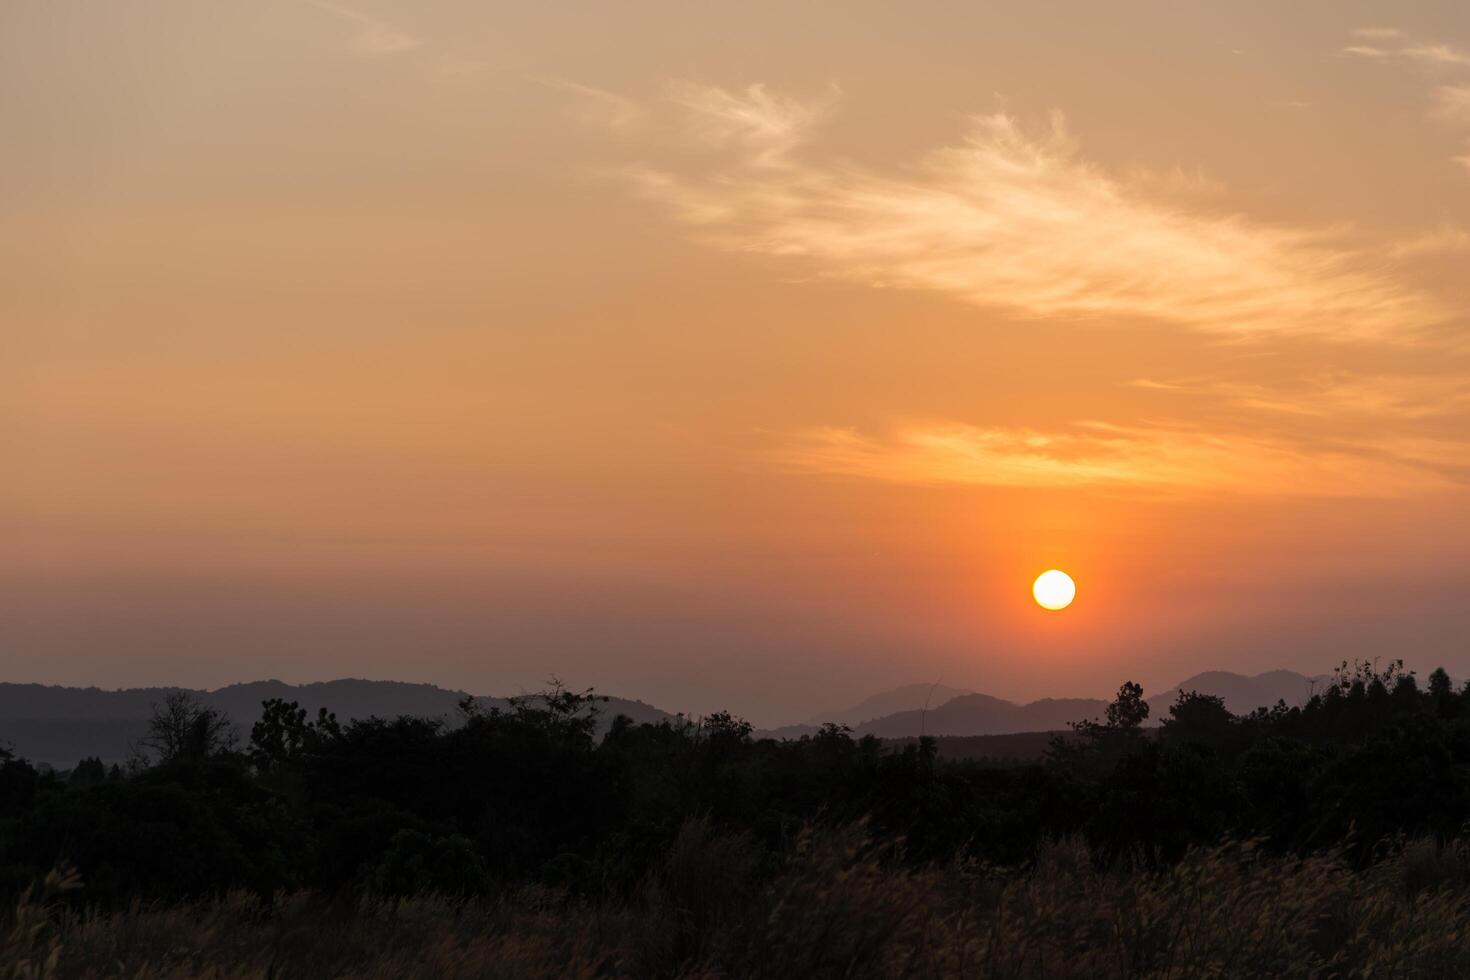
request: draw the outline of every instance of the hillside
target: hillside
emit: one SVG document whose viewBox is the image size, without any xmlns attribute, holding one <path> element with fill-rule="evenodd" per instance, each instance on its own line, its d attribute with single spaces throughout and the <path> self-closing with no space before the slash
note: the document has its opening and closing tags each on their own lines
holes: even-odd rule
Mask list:
<svg viewBox="0 0 1470 980">
<path fill-rule="evenodd" d="M 856 734 L 870 734 L 885 738 L 909 738 L 924 734 L 939 736 L 975 736 L 1062 730 L 1077 721 L 1103 717 L 1108 700 L 1083 698 L 1046 698 L 1023 704 L 980 694 L 957 696 L 934 709 L 901 711 L 854 726 Z M 1320 688 L 1327 677 L 1309 677 L 1292 671 L 1278 670 L 1250 676 L 1224 671 L 1212 671 L 1194 675 L 1147 699 L 1150 707 L 1150 724 L 1156 724 L 1165 717 L 1180 691 L 1197 691 L 1223 698 L 1226 708 L 1237 715 L 1284 700 L 1289 705 L 1299 705 L 1308 698 L 1314 685 Z"/>
<path fill-rule="evenodd" d="M 1226 671 L 1210 671 L 1195 675 L 1149 699 L 1153 715 L 1157 715 L 1176 699 L 1178 692 L 1198 691 L 1222 697 L 1228 711 L 1239 714 L 1283 701 L 1289 706 L 1299 706 L 1309 698 L 1314 690 L 1319 691 L 1331 680 L 1330 675 L 1309 676 L 1286 670 L 1273 670 L 1250 677 Z"/>
<path fill-rule="evenodd" d="M 827 722 L 856 726 L 868 721 L 905 711 L 923 709 L 926 705 L 933 710 L 957 697 L 977 693 L 970 690 L 954 688 L 939 683 L 927 684 L 922 683 L 902 686 L 872 696 L 851 707 L 819 713 L 804 723 L 815 728 Z"/>
<path fill-rule="evenodd" d="M 201 703 L 226 713 L 244 739 L 259 716 L 262 702 L 274 698 L 297 702 L 313 716 L 323 707 L 343 720 L 406 715 L 441 718 L 452 722 L 459 717 L 458 705 L 467 693 L 424 684 L 351 678 L 297 685 L 271 680 L 236 684 L 214 690 L 167 688 L 138 688 L 113 691 L 32 684 L 0 683 L 0 745 L 6 745 L 25 759 L 66 768 L 85 756 L 96 756 L 109 763 L 123 761 L 144 732 L 153 707 L 174 691 L 185 690 Z M 599 709 L 600 727 L 605 728 L 619 714 L 640 723 L 667 720 L 674 716 L 637 700 L 611 697 Z M 507 706 L 507 698 L 488 696 L 475 699 L 485 708 Z"/>
<path fill-rule="evenodd" d="M 885 691 L 848 708 L 821 713 L 808 723 L 758 731 L 759 738 L 794 739 L 815 733 L 821 722 L 847 724 L 856 734 L 903 740 L 925 734 L 946 737 L 975 737 L 1066 730 L 1073 722 L 1103 716 L 1108 702 L 1100 698 L 1043 698 L 1026 704 L 934 684 L 914 684 Z M 66 768 L 87 755 L 109 762 L 122 761 L 143 733 L 153 706 L 176 689 L 159 687 L 120 690 L 0 683 L 0 740 L 26 759 Z M 198 701 L 226 713 L 244 737 L 259 714 L 261 702 L 273 698 L 297 702 L 313 716 L 322 707 L 344 719 L 406 715 L 458 719 L 458 705 L 467 693 L 426 684 L 350 679 L 294 685 L 272 680 L 236 684 L 214 690 L 188 690 Z M 1149 698 L 1151 724 L 1166 716 L 1180 689 L 1222 696 L 1229 711 L 1239 714 L 1283 700 L 1298 705 L 1326 679 L 1280 670 L 1249 676 L 1218 670 L 1195 675 Z M 621 713 L 640 723 L 672 719 L 674 715 L 637 700 L 611 697 L 600 709 L 603 728 Z M 488 696 L 476 698 L 485 707 L 506 706 L 506 698 Z"/>
</svg>

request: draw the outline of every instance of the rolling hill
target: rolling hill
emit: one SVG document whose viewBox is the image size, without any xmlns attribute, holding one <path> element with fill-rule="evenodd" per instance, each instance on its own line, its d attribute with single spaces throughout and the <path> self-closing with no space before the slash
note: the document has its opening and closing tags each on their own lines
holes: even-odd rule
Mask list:
<svg viewBox="0 0 1470 980">
<path fill-rule="evenodd" d="M 272 680 L 237 684 L 211 691 L 156 687 L 109 691 L 96 688 L 73 688 L 32 684 L 0 683 L 0 742 L 31 761 L 67 768 L 85 756 L 96 756 L 109 763 L 122 761 L 144 732 L 153 707 L 174 691 L 185 690 L 200 702 L 222 711 L 234 722 L 243 740 L 260 714 L 262 700 L 277 698 L 298 702 L 313 717 L 321 707 L 335 713 L 340 720 L 407 715 L 444 718 L 452 722 L 459 716 L 458 705 L 467 693 L 424 684 L 356 679 L 342 679 L 298 685 Z M 599 709 L 601 728 L 621 713 L 640 723 L 670 719 L 674 716 L 637 700 L 610 697 Z M 508 700 L 499 697 L 476 697 L 482 707 L 507 706 Z"/>
<path fill-rule="evenodd" d="M 1103 717 L 1108 701 L 1090 698 L 1043 698 L 1026 704 L 934 684 L 913 684 L 883 692 L 850 707 L 819 714 L 807 723 L 756 732 L 759 738 L 797 738 L 815 733 L 822 722 L 846 724 L 857 734 L 897 740 L 925 734 L 946 737 L 971 737 L 1059 731 L 1079 720 Z M 0 742 L 29 760 L 66 768 L 88 755 L 110 762 L 122 761 L 144 732 L 152 707 L 177 688 L 98 689 L 0 683 Z M 196 699 L 227 714 L 235 723 L 243 739 L 259 715 L 261 702 L 275 697 L 300 703 L 312 716 L 323 706 L 343 719 L 408 715 L 455 720 L 465 692 L 423 684 L 353 679 L 295 685 L 273 680 L 236 684 L 210 691 L 189 690 Z M 1326 679 L 1278 669 L 1250 677 L 1222 670 L 1195 675 L 1149 698 L 1151 724 L 1166 716 L 1179 691 L 1197 691 L 1222 697 L 1228 709 L 1239 714 L 1283 700 L 1290 705 L 1302 703 Z M 599 709 L 603 729 L 619 714 L 641 723 L 671 720 L 676 716 L 635 699 L 611 698 Z M 506 698 L 478 697 L 482 706 L 506 706 Z"/>
<path fill-rule="evenodd" d="M 871 734 L 885 738 L 908 738 L 923 734 L 942 736 L 974 736 L 1062 730 L 1077 721 L 1103 717 L 1109 701 L 1101 699 L 1073 698 L 1048 698 L 1021 704 L 980 694 L 956 696 L 934 709 L 901 711 L 854 726 L 856 734 Z M 1312 677 L 1279 669 L 1250 677 L 1226 671 L 1212 671 L 1195 675 L 1149 698 L 1151 724 L 1163 719 L 1180 692 L 1196 691 L 1222 697 L 1228 710 L 1238 714 L 1284 701 L 1289 705 L 1302 704 L 1327 679 L 1323 676 Z"/>
</svg>

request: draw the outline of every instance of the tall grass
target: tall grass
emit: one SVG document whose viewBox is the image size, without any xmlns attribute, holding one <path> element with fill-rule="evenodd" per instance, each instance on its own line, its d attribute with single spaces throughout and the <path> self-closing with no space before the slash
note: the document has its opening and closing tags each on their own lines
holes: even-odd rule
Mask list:
<svg viewBox="0 0 1470 980">
<path fill-rule="evenodd" d="M 6 925 L 1 978 L 435 978 L 670 977 L 691 978 L 898 978 L 1470 977 L 1470 847 L 1408 841 L 1364 871 L 1353 871 L 1339 856 L 1273 857 L 1244 842 L 1195 852 L 1166 872 L 1098 870 L 1083 844 L 1071 840 L 1053 843 L 1025 870 L 954 866 L 914 870 L 885 859 L 885 849 L 858 829 L 807 835 L 779 871 L 758 867 L 741 837 L 720 836 L 698 821 L 687 826 L 660 871 L 632 896 L 589 903 L 536 887 L 488 904 L 428 895 L 400 901 L 283 895 L 269 902 L 239 894 L 177 907 L 141 905 L 108 914 L 76 911 L 63 894 L 77 882 L 58 872 L 22 899 Z"/>
</svg>

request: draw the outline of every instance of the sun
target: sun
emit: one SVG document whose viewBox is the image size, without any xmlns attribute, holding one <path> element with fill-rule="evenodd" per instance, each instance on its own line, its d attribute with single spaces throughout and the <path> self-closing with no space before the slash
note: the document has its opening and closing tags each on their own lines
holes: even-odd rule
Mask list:
<svg viewBox="0 0 1470 980">
<path fill-rule="evenodd" d="M 1043 608 L 1054 611 L 1065 609 L 1073 602 L 1076 592 L 1076 586 L 1072 578 L 1065 572 L 1052 568 L 1038 576 L 1033 584 L 1032 591 L 1036 602 Z"/>
</svg>

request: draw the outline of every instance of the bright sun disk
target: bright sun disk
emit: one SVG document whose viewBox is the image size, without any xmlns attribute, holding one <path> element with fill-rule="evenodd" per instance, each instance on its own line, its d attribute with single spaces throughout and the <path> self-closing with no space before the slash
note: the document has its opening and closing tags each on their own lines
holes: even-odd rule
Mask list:
<svg viewBox="0 0 1470 980">
<path fill-rule="evenodd" d="M 1042 573 L 1034 580 L 1032 591 L 1036 602 L 1047 610 L 1062 610 L 1071 604 L 1076 594 L 1076 586 L 1072 578 L 1064 572 L 1056 569 L 1052 569 Z"/>
</svg>

